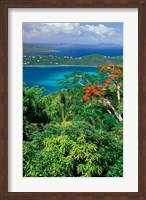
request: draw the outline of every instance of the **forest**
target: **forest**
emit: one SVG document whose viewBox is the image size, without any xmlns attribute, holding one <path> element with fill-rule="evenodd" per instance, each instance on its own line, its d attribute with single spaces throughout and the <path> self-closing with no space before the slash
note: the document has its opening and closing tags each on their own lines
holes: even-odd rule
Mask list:
<svg viewBox="0 0 146 200">
<path fill-rule="evenodd" d="M 23 176 L 26 177 L 123 177 L 123 66 L 120 64 L 115 65 L 110 63 L 106 65 L 97 66 L 97 75 L 92 75 L 81 72 L 73 72 L 69 75 L 65 75 L 63 80 L 59 80 L 59 83 L 62 87 L 62 89 L 44 96 L 44 89 L 37 86 L 28 87 L 24 82 L 23 85 Z"/>
</svg>

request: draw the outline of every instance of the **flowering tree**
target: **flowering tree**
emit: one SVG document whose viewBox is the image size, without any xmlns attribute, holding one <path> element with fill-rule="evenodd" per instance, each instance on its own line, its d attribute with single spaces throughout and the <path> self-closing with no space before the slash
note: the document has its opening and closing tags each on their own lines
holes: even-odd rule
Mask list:
<svg viewBox="0 0 146 200">
<path fill-rule="evenodd" d="M 113 64 L 109 64 L 108 66 L 101 66 L 99 69 L 99 79 L 98 83 L 92 84 L 90 82 L 83 88 L 84 92 L 83 100 L 86 101 L 90 101 L 91 99 L 94 103 L 95 102 L 100 100 L 105 107 L 107 108 L 107 112 L 110 114 L 114 113 L 114 114 L 117 118 L 119 121 L 123 121 L 122 116 L 119 110 L 122 108 L 122 101 L 121 99 L 123 91 L 122 89 L 123 83 L 123 66 L 121 65 L 114 66 Z M 115 94 L 116 92 L 116 96 Z M 113 101 L 114 99 L 114 103 Z"/>
</svg>

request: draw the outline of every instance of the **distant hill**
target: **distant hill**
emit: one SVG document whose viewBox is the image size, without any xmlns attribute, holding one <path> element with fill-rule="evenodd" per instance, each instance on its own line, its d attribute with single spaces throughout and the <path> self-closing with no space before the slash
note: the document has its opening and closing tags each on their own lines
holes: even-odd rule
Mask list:
<svg viewBox="0 0 146 200">
<path fill-rule="evenodd" d="M 35 43 L 31 45 L 40 46 L 41 46 L 41 45 L 45 47 L 46 47 L 46 44 L 52 48 L 52 47 L 54 48 L 55 46 L 55 49 L 62 48 L 60 49 L 65 48 L 85 48 L 100 49 L 110 49 L 108 48 L 113 49 L 119 49 L 123 48 L 122 45 L 110 43 L 106 44 L 108 43 L 91 44 L 81 44 L 65 43 L 45 43 L 47 44 L 43 43 Z"/>
<path fill-rule="evenodd" d="M 53 50 L 51 49 L 45 48 L 47 47 L 42 47 L 35 45 L 31 44 L 23 43 L 23 53 L 30 52 L 39 52 L 37 51 L 42 52 L 53 52 Z"/>
</svg>

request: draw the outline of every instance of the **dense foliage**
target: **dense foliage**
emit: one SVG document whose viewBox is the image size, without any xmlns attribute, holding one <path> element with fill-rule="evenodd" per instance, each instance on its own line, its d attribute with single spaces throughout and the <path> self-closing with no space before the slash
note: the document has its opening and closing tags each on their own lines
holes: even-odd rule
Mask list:
<svg viewBox="0 0 146 200">
<path fill-rule="evenodd" d="M 35 86 L 30 88 L 24 84 L 23 112 L 24 116 L 24 131 L 23 168 L 24 176 L 40 177 L 44 176 L 49 177 L 100 177 L 116 177 L 123 176 L 123 118 L 122 120 L 123 105 L 122 73 L 123 68 L 120 64 L 116 66 L 109 64 L 111 65 L 99 67 L 98 70 L 97 76 L 85 74 L 80 72 L 67 75 L 60 82 L 63 86 L 62 90 L 52 93 L 47 96 L 43 96 L 43 89 L 39 88 Z"/>
</svg>

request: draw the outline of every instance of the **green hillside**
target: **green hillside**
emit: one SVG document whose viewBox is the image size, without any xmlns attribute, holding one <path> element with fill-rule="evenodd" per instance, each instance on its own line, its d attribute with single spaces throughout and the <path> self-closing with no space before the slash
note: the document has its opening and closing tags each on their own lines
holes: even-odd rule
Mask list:
<svg viewBox="0 0 146 200">
<path fill-rule="evenodd" d="M 104 65 L 108 65 L 109 63 L 113 63 L 114 65 L 123 64 L 123 56 L 119 56 L 113 57 L 106 56 L 94 54 L 92 55 L 84 56 L 76 58 L 66 56 L 62 57 L 55 56 L 51 55 L 45 56 L 24 56 L 23 59 L 23 65 L 84 65 L 91 66 Z"/>
</svg>

